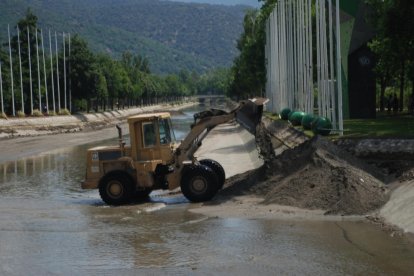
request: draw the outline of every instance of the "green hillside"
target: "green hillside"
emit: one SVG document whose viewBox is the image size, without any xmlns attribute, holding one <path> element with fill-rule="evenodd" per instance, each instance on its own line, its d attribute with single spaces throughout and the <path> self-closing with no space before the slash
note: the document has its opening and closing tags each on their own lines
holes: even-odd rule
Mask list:
<svg viewBox="0 0 414 276">
<path fill-rule="evenodd" d="M 62 32 L 78 33 L 87 40 L 92 48 L 97 51 L 105 52 L 117 57 L 125 50 L 148 57 L 150 61 L 151 70 L 156 73 L 165 73 L 176 72 L 182 69 L 201 72 L 214 67 L 230 66 L 237 53 L 236 42 L 242 30 L 242 22 L 246 7 L 183 3 L 152 0 L 24 0 L 1 0 L 0 5 L 0 39 L 5 42 L 7 35 L 7 24 L 14 26 L 19 19 L 23 17 L 29 7 L 38 16 L 41 27 Z"/>
</svg>

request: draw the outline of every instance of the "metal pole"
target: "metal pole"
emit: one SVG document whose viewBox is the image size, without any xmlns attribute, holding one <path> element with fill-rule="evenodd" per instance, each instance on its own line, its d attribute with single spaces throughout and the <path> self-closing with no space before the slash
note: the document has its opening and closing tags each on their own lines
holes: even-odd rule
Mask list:
<svg viewBox="0 0 414 276">
<path fill-rule="evenodd" d="M 27 27 L 27 31 L 28 45 L 28 53 L 29 65 L 29 69 L 30 91 L 31 110 L 31 115 L 33 115 L 33 94 L 32 79 L 31 62 L 30 40 L 30 36 L 29 27 Z"/>
<path fill-rule="evenodd" d="M 40 67 L 39 54 L 38 37 L 38 31 L 36 26 L 36 36 L 35 34 L 36 46 L 37 61 L 38 79 L 38 92 L 39 108 L 39 112 L 42 112 L 42 108 L 41 93 L 41 88 L 40 71 Z"/>
<path fill-rule="evenodd" d="M 48 91 L 47 84 L 46 69 L 45 56 L 44 45 L 44 41 L 43 32 L 41 28 L 41 33 L 42 47 L 43 65 L 44 84 L 45 90 L 45 95 L 46 109 L 46 113 L 50 112 L 49 111 L 48 100 Z"/>
<path fill-rule="evenodd" d="M 53 65 L 53 55 L 52 50 L 51 33 L 49 28 L 49 43 L 50 59 L 51 77 L 52 94 L 53 110 L 55 114 L 56 112 L 55 99 L 54 82 Z"/>
<path fill-rule="evenodd" d="M 317 83 L 318 91 L 317 95 L 318 99 L 318 115 L 321 116 L 322 114 L 322 98 L 321 83 L 320 56 L 320 27 L 319 4 L 319 0 L 316 0 L 315 6 L 316 16 L 316 44 L 317 64 Z"/>
<path fill-rule="evenodd" d="M 67 98 L 66 81 L 66 55 L 65 38 L 65 34 L 63 31 L 63 53 L 64 71 L 64 108 L 67 109 Z"/>
<path fill-rule="evenodd" d="M 329 17 L 328 16 L 329 23 L 329 58 L 330 62 L 329 67 L 330 71 L 329 72 L 329 82 L 331 95 L 332 113 L 332 123 L 335 128 L 338 128 L 337 122 L 336 109 L 336 104 L 334 84 L 333 79 L 334 81 L 334 67 L 333 46 L 334 48 L 333 39 L 333 32 L 332 11 L 332 0 L 328 0 L 328 5 Z"/>
<path fill-rule="evenodd" d="M 274 57 L 275 55 L 274 62 L 275 73 L 274 75 L 275 81 L 275 85 L 274 87 L 275 91 L 274 93 L 276 94 L 275 101 L 276 101 L 275 106 L 280 105 L 282 100 L 281 90 L 280 79 L 280 70 L 279 63 L 280 59 L 279 42 L 279 36 L 280 32 L 279 27 L 279 4 L 275 4 L 274 17 L 274 24 L 275 24 L 273 28 L 274 30 Z"/>
<path fill-rule="evenodd" d="M 297 1 L 293 0 L 292 21 L 293 19 L 293 57 L 292 55 L 293 63 L 293 83 L 292 100 L 290 108 L 295 109 L 296 107 L 294 101 L 295 98 L 298 90 L 297 79 L 298 74 L 297 65 L 297 36 Z"/>
<path fill-rule="evenodd" d="M 286 95 L 288 92 L 286 88 L 286 65 L 285 67 L 286 61 L 286 46 L 285 39 L 286 35 L 285 28 L 285 1 L 281 1 L 280 12 L 280 38 L 281 52 L 282 60 L 280 64 L 279 65 L 281 69 L 281 82 L 282 94 Z"/>
<path fill-rule="evenodd" d="M 295 55 L 294 32 L 295 23 L 294 14 L 294 0 L 290 0 L 287 11 L 287 18 L 288 16 L 287 22 L 288 22 L 286 39 L 287 38 L 287 51 L 286 55 L 287 63 L 287 71 L 289 83 L 286 98 L 286 103 L 285 107 L 292 109 L 294 108 L 294 101 L 293 101 L 296 92 L 295 81 L 296 76 L 294 72 Z"/>
<path fill-rule="evenodd" d="M 301 110 L 304 111 L 306 110 L 306 85 L 305 87 L 306 81 L 306 48 L 305 23 L 304 18 L 305 14 L 304 5 L 304 0 L 300 1 L 300 22 L 301 54 L 301 96 L 302 94 Z"/>
<path fill-rule="evenodd" d="M 2 77 L 2 71 L 1 60 L 0 63 L 0 95 L 1 99 L 0 97 L 1 103 L 1 113 L 2 111 L 1 115 L 4 115 L 5 114 L 4 109 L 3 93 Z"/>
<path fill-rule="evenodd" d="M 323 30 L 324 30 L 323 34 L 324 50 L 323 54 L 324 60 L 324 77 L 325 79 L 324 84 L 326 96 L 326 115 L 331 121 L 332 119 L 331 106 L 331 95 L 329 83 L 329 70 L 328 49 L 328 42 L 327 31 L 328 29 L 326 25 L 326 0 L 324 0 L 323 3 Z"/>
<path fill-rule="evenodd" d="M 18 47 L 19 62 L 20 74 L 20 79 L 21 97 L 21 109 L 24 114 L 24 96 L 23 89 L 22 72 L 22 66 L 21 55 L 20 38 L 20 31 L 18 26 L 17 25 L 17 29 Z"/>
<path fill-rule="evenodd" d="M 336 33 L 337 40 L 337 74 L 338 96 L 338 111 L 339 125 L 340 135 L 343 135 L 343 122 L 342 91 L 342 73 L 341 58 L 340 29 L 340 21 L 339 4 L 339 0 L 336 0 L 336 24 L 337 34 Z"/>
<path fill-rule="evenodd" d="M 310 112 L 313 113 L 314 105 L 314 101 L 313 90 L 314 86 L 313 83 L 313 46 L 312 25 L 312 0 L 309 0 L 308 7 L 308 21 L 309 47 L 309 83 L 310 103 Z"/>
<path fill-rule="evenodd" d="M 325 36 L 326 32 L 325 25 L 324 26 L 325 21 L 324 6 L 325 0 L 321 0 L 320 3 L 320 31 L 321 39 L 320 37 L 321 45 L 321 81 L 323 97 L 322 98 L 323 111 L 322 113 L 324 117 L 327 117 L 327 100 L 326 81 L 325 68 L 326 64 L 325 57 L 325 50 L 326 52 L 325 45 Z"/>
<path fill-rule="evenodd" d="M 69 111 L 72 112 L 72 105 L 71 88 L 71 64 L 70 60 L 71 50 L 71 37 L 69 32 L 68 37 L 68 59 L 69 65 L 68 63 L 69 75 Z"/>
<path fill-rule="evenodd" d="M 9 46 L 9 50 L 10 68 L 11 85 L 12 101 L 12 112 L 13 116 L 16 116 L 15 109 L 14 88 L 13 73 L 12 56 L 11 48 L 10 33 L 10 29 L 8 24 L 8 34 Z"/>
<path fill-rule="evenodd" d="M 58 56 L 58 51 L 57 38 L 57 34 L 55 31 L 55 39 L 56 57 L 56 70 L 57 84 L 58 102 L 58 110 L 59 112 L 61 107 L 60 94 L 60 90 L 59 77 L 59 73 Z"/>
</svg>

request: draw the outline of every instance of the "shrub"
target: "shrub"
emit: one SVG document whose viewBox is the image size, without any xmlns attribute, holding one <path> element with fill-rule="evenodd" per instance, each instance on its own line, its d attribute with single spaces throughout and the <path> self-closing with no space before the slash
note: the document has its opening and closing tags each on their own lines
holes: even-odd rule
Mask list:
<svg viewBox="0 0 414 276">
<path fill-rule="evenodd" d="M 32 116 L 37 117 L 42 117 L 43 115 L 41 111 L 37 109 L 35 109 L 34 111 L 33 109 L 33 112 Z"/>
<path fill-rule="evenodd" d="M 24 118 L 26 116 L 24 112 L 24 111 L 19 110 L 17 113 L 17 117 L 22 118 Z"/>
<path fill-rule="evenodd" d="M 3 119 L 7 119 L 7 115 L 4 113 L 0 113 L 0 118 Z"/>
<path fill-rule="evenodd" d="M 59 109 L 58 115 L 71 115 L 70 111 L 67 109 L 61 109 L 60 111 Z"/>
</svg>

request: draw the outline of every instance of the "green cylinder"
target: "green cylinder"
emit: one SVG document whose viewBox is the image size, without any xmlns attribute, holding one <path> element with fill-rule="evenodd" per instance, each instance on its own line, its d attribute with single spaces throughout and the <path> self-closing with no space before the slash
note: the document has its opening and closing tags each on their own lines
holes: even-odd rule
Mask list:
<svg viewBox="0 0 414 276">
<path fill-rule="evenodd" d="M 318 117 L 312 124 L 312 130 L 315 134 L 319 134 L 325 136 L 329 135 L 332 129 L 332 124 L 328 118 L 324 117 Z"/>
<path fill-rule="evenodd" d="M 312 114 L 305 114 L 302 119 L 301 123 L 302 127 L 306 130 L 310 130 L 312 127 L 312 123 L 316 116 Z"/>
<path fill-rule="evenodd" d="M 291 111 L 289 108 L 285 108 L 281 111 L 280 115 L 279 115 L 282 120 L 288 120 L 288 116 Z"/>
<path fill-rule="evenodd" d="M 294 111 L 289 118 L 290 123 L 294 126 L 298 126 L 301 125 L 302 119 L 305 115 L 307 113 L 300 111 Z"/>
<path fill-rule="evenodd" d="M 289 121 L 291 117 L 295 111 L 294 110 L 290 110 L 292 111 L 288 114 L 288 119 Z"/>
</svg>

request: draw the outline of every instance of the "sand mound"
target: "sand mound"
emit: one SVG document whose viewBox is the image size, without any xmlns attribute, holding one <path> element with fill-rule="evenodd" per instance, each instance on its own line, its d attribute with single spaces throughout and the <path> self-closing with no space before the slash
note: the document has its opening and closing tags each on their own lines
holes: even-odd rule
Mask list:
<svg viewBox="0 0 414 276">
<path fill-rule="evenodd" d="M 368 165 L 346 153 L 329 141 L 321 137 L 316 137 L 307 141 L 292 149 L 285 150 L 282 154 L 275 156 L 272 150 L 271 143 L 272 135 L 262 127 L 258 132 L 257 139 L 262 155 L 265 160 L 265 180 L 257 182 L 253 185 L 241 185 L 240 188 L 265 198 L 263 203 L 268 204 L 273 203 L 311 209 L 324 209 L 326 213 L 348 215 L 354 214 L 359 215 L 368 213 L 375 210 L 384 205 L 388 198 L 388 194 L 383 182 L 372 175 L 376 173 Z M 233 185 L 232 190 L 236 189 Z"/>
</svg>

